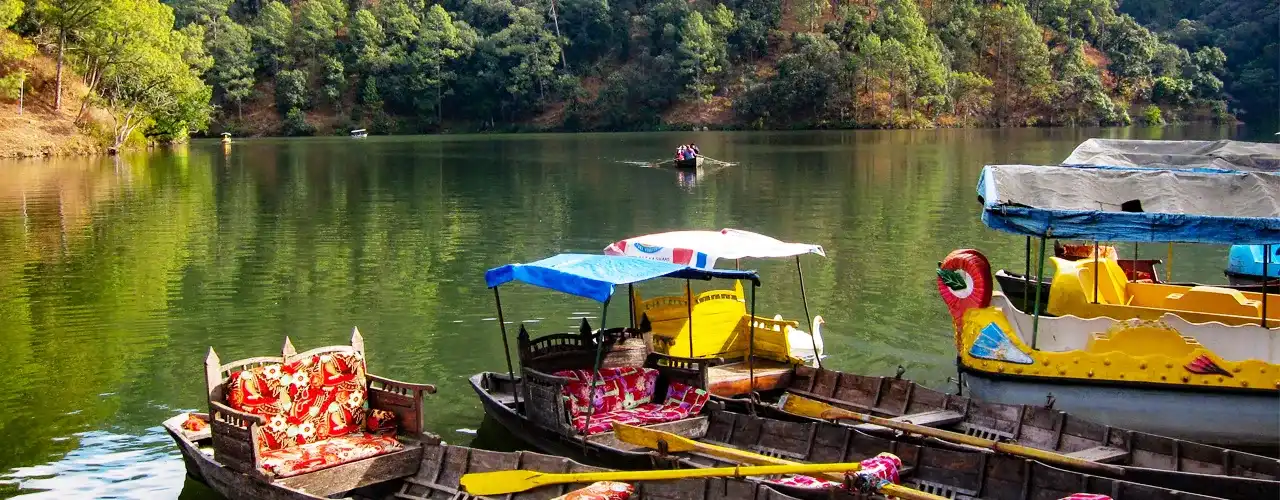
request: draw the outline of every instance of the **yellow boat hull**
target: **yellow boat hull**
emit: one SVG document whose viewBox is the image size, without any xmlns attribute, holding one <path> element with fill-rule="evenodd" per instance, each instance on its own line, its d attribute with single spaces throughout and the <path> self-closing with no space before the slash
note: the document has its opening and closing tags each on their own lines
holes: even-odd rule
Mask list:
<svg viewBox="0 0 1280 500">
<path fill-rule="evenodd" d="M 1167 312 L 1150 319 L 1081 318 L 1072 316 L 1035 318 L 1014 308 L 1003 294 L 991 291 L 993 280 L 985 257 L 972 249 L 953 252 L 941 265 L 938 286 L 953 315 L 959 367 L 977 398 L 1003 403 L 1044 405 L 1052 394 L 1060 409 L 1083 414 L 1112 425 L 1182 436 L 1196 435 L 1196 425 L 1209 425 L 1185 412 L 1220 412 L 1224 418 L 1212 426 L 1236 428 L 1214 438 L 1224 443 L 1251 440 L 1273 443 L 1280 438 L 1280 366 L 1280 339 L 1275 331 L 1252 324 L 1197 323 Z M 1180 413 L 1155 419 L 1146 413 L 1181 409 Z M 1223 406 L 1203 407 L 1210 401 Z M 1164 422 L 1172 418 L 1188 423 Z"/>
</svg>

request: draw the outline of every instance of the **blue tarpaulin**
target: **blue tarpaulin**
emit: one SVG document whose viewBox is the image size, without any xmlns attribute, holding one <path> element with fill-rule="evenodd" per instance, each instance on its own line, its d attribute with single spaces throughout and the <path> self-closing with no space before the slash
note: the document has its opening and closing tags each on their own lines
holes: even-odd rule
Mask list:
<svg viewBox="0 0 1280 500">
<path fill-rule="evenodd" d="M 707 280 L 714 278 L 745 279 L 758 283 L 758 274 L 754 271 L 705 269 L 633 257 L 584 254 L 561 254 L 527 264 L 510 264 L 488 270 L 485 274 L 486 285 L 491 288 L 513 281 L 520 281 L 525 283 L 603 302 L 613 295 L 615 286 L 639 282 L 661 277 Z"/>
<path fill-rule="evenodd" d="M 1017 234 L 1062 239 L 1075 239 L 1117 242 L 1177 242 L 1223 244 L 1280 244 L 1280 174 L 1256 172 L 1152 169 L 1125 167 L 1044 167 L 1021 165 L 985 166 L 976 188 L 983 202 L 982 220 L 989 227 Z"/>
</svg>

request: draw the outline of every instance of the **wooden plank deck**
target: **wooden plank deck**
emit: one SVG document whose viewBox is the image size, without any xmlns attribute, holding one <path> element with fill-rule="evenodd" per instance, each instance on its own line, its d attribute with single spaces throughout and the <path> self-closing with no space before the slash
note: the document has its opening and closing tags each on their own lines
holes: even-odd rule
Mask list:
<svg viewBox="0 0 1280 500">
<path fill-rule="evenodd" d="M 937 410 L 926 412 L 906 415 L 889 419 L 890 421 L 909 423 L 927 427 L 945 427 L 959 422 L 963 420 L 964 416 L 958 412 L 947 410 Z M 887 428 L 873 424 L 859 424 L 854 428 L 864 431 L 881 431 Z"/>
<path fill-rule="evenodd" d="M 1128 452 L 1122 449 L 1104 446 L 1098 446 L 1066 454 L 1067 456 L 1071 457 L 1099 463 L 1111 463 L 1116 462 L 1128 456 Z"/>
<path fill-rule="evenodd" d="M 751 365 L 745 361 L 712 366 L 708 368 L 708 384 L 710 392 L 718 396 L 729 397 L 747 394 L 753 386 L 756 391 L 767 391 L 786 387 L 789 383 L 793 368 L 792 364 L 768 360 L 756 359 L 754 363 L 754 371 L 755 383 L 751 384 Z"/>
</svg>

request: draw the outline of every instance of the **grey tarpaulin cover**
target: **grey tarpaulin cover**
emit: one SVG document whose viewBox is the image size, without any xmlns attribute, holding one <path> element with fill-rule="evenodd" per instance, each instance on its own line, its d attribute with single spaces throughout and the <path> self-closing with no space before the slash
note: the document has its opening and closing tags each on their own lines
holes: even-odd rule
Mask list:
<svg viewBox="0 0 1280 500">
<path fill-rule="evenodd" d="M 1209 169 L 1251 171 L 1280 171 L 1280 144 L 1247 142 L 1223 140 L 1215 141 L 1168 141 L 1144 140 L 1090 139 L 1079 145 L 1062 164 L 1067 165 L 1098 165 L 1132 167 L 1185 169 Z"/>
<path fill-rule="evenodd" d="M 1070 168 L 1018 165 L 985 166 L 979 179 L 978 191 L 984 202 L 983 220 L 989 227 L 1020 234 L 1055 238 L 1112 241 L 1158 242 L 1168 241 L 1225 244 L 1257 244 L 1280 243 L 1280 174 L 1264 172 L 1232 172 L 1189 170 L 1157 170 L 1129 167 L 1086 167 Z"/>
</svg>

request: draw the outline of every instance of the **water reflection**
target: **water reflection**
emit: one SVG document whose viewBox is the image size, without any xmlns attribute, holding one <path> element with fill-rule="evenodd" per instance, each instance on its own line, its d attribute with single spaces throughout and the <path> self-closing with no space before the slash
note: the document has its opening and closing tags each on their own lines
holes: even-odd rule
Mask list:
<svg viewBox="0 0 1280 500">
<path fill-rule="evenodd" d="M 901 364 L 911 378 L 940 387 L 953 372 L 949 319 L 931 283 L 936 261 L 957 246 L 983 249 L 996 266 L 1022 268 L 1023 240 L 987 231 L 978 220 L 973 186 L 983 163 L 1054 162 L 1098 130 L 945 130 L 898 132 L 605 134 L 236 141 L 228 150 L 213 142 L 119 159 L 68 159 L 0 163 L 0 361 L 8 375 L 0 378 L 1 494 L 205 498 L 210 492 L 183 479 L 181 461 L 157 424 L 178 410 L 202 408 L 202 357 L 211 345 L 227 360 L 277 352 L 287 334 L 300 349 L 345 342 L 353 325 L 364 333 L 372 371 L 402 379 L 436 383 L 441 391 L 430 399 L 427 425 L 452 443 L 470 443 L 483 415 L 465 376 L 502 366 L 503 355 L 490 292 L 482 286 L 484 269 L 561 252 L 596 252 L 621 237 L 678 229 L 740 227 L 788 240 L 821 243 L 829 256 L 804 261 L 811 312 L 824 315 L 829 366 L 871 374 L 891 374 Z M 508 319 L 540 334 L 574 329 L 582 316 L 601 316 L 598 303 L 514 285 L 502 291 Z M 793 262 L 757 261 L 764 280 L 757 307 L 766 314 L 803 315 Z M 697 142 L 708 155 L 739 162 L 735 167 L 689 173 L 638 167 L 677 142 Z M 1179 247 L 1177 279 L 1220 281 L 1225 248 Z M 1232 131 L 1169 129 L 1165 137 L 1223 137 Z M 641 290 L 647 296 L 676 290 L 679 285 L 654 283 Z M 1152 245 L 1141 254 L 1162 259 L 1165 247 Z M 609 318 L 625 318 L 624 306 L 615 304 Z M 1101 135 L 1147 134 L 1139 131 L 1103 131 Z"/>
</svg>

